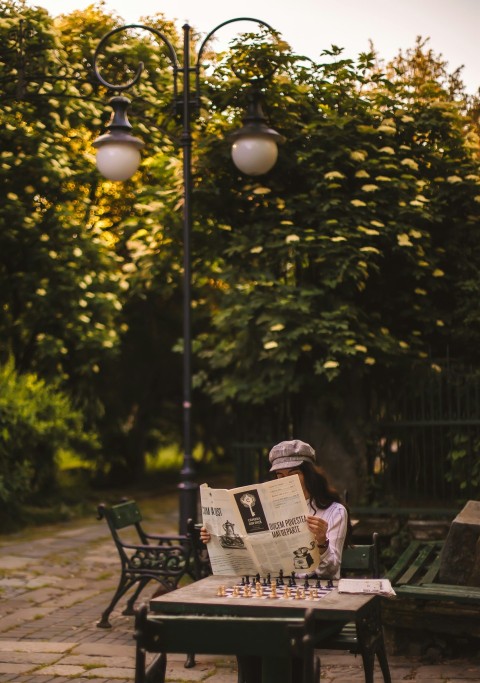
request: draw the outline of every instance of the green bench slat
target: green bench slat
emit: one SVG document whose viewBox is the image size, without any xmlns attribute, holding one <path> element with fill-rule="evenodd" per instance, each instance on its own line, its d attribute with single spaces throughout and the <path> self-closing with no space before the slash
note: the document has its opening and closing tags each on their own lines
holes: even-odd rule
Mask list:
<svg viewBox="0 0 480 683">
<path fill-rule="evenodd" d="M 441 554 L 439 553 L 432 563 L 430 567 L 426 573 L 421 580 L 421 584 L 426 584 L 433 583 L 437 576 L 440 568 Z"/>
<path fill-rule="evenodd" d="M 413 541 L 404 551 L 391 569 L 387 572 L 386 577 L 391 581 L 392 585 L 396 585 L 398 581 L 408 569 L 408 568 L 420 545 L 420 541 Z"/>
<path fill-rule="evenodd" d="M 398 585 L 409 584 L 413 579 L 424 567 L 426 563 L 431 556 L 433 551 L 434 551 L 434 547 L 427 545 L 421 548 L 415 559 L 397 582 Z"/>
<path fill-rule="evenodd" d="M 116 529 L 121 529 L 131 525 L 142 521 L 142 515 L 136 503 L 128 501 L 130 502 L 123 503 L 113 506 L 110 511 L 112 521 Z"/>
<path fill-rule="evenodd" d="M 476 605 L 480 605 L 480 589 L 474 587 L 458 586 L 446 584 L 423 584 L 420 586 L 410 586 L 406 585 L 397 587 L 395 589 L 397 596 L 401 596 L 429 600 L 447 600 L 459 603 L 467 603 Z"/>
<path fill-rule="evenodd" d="M 433 583 L 438 573 L 440 565 L 441 550 L 444 542 L 436 541 L 423 542 L 419 541 L 412 541 L 391 569 L 386 573 L 386 578 L 390 579 L 392 585 L 401 586 L 411 584 Z"/>
</svg>

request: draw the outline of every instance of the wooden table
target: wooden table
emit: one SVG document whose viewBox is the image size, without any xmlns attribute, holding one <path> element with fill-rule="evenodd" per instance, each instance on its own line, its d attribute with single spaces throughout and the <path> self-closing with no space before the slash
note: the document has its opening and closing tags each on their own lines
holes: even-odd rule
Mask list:
<svg viewBox="0 0 480 683">
<path fill-rule="evenodd" d="M 238 577 L 211 576 L 151 600 L 149 613 L 146 608 L 138 613 L 136 623 L 137 652 L 136 683 L 145 683 L 145 652 L 160 653 L 147 681 L 164 682 L 167 653 L 185 653 L 255 655 L 262 658 L 262 683 L 291 683 L 291 660 L 293 656 L 304 657 L 306 650 L 320 647 L 323 640 L 351 621 L 361 622 L 365 644 L 371 642 L 379 628 L 378 596 L 341 594 L 335 589 L 320 599 L 274 599 L 251 597 L 218 597 L 219 586 L 232 586 L 238 582 Z M 373 663 L 371 681 L 373 683 Z"/>
</svg>

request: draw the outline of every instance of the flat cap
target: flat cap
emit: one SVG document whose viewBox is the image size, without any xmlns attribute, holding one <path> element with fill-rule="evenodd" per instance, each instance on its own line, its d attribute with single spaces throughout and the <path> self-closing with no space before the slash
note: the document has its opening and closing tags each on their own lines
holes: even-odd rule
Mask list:
<svg viewBox="0 0 480 683">
<path fill-rule="evenodd" d="M 300 440 L 292 440 L 288 441 L 283 441 L 273 447 L 269 454 L 269 459 L 271 466 L 270 471 L 292 468 L 296 467 L 303 462 L 310 462 L 314 465 L 316 461 L 314 449 L 307 443 Z"/>
</svg>

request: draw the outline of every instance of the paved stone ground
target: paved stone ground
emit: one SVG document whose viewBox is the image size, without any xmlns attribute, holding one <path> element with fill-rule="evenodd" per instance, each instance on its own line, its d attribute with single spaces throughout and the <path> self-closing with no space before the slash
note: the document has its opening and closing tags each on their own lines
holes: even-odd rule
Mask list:
<svg viewBox="0 0 480 683">
<path fill-rule="evenodd" d="M 105 523 L 96 521 L 92 510 L 92 517 L 81 522 L 60 524 L 0 538 L 0 682 L 24 683 L 112 683 L 134 680 L 134 665 L 133 618 L 120 614 L 126 602 L 122 601 L 111 617 L 112 629 L 99 629 L 96 624 L 102 610 L 107 606 L 117 582 L 119 562 Z M 453 659 L 434 664 L 423 663 L 418 657 L 390 656 L 393 683 L 412 680 L 416 683 L 458 683 L 468 681 L 480 681 L 480 657 L 473 656 L 467 658 Z M 170 683 L 206 681 L 210 683 L 236 683 L 236 665 L 234 657 L 214 656 L 197 656 L 196 667 L 184 669 L 185 656 L 169 656 L 166 679 Z M 322 656 L 322 683 L 360 683 L 364 680 L 361 660 L 347 653 L 324 652 Z M 167 533 L 177 531 L 177 495 L 159 496 L 158 508 L 163 510 L 146 513 L 145 525 L 149 530 Z M 142 600 L 147 601 L 153 589 L 145 591 Z M 382 681 L 380 673 L 376 672 L 375 683 Z"/>
</svg>

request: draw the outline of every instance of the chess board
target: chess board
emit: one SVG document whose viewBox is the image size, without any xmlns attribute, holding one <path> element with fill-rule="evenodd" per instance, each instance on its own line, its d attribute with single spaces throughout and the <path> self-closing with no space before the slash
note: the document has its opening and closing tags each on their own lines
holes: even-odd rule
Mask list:
<svg viewBox="0 0 480 683">
<path fill-rule="evenodd" d="M 332 581 L 328 580 L 312 578 L 308 579 L 300 579 L 292 577 L 285 579 L 281 576 L 272 578 L 268 577 L 261 578 L 257 577 L 242 577 L 241 581 L 231 586 L 219 586 L 217 596 L 223 598 L 275 600 L 319 600 L 327 595 L 335 588 Z"/>
</svg>

